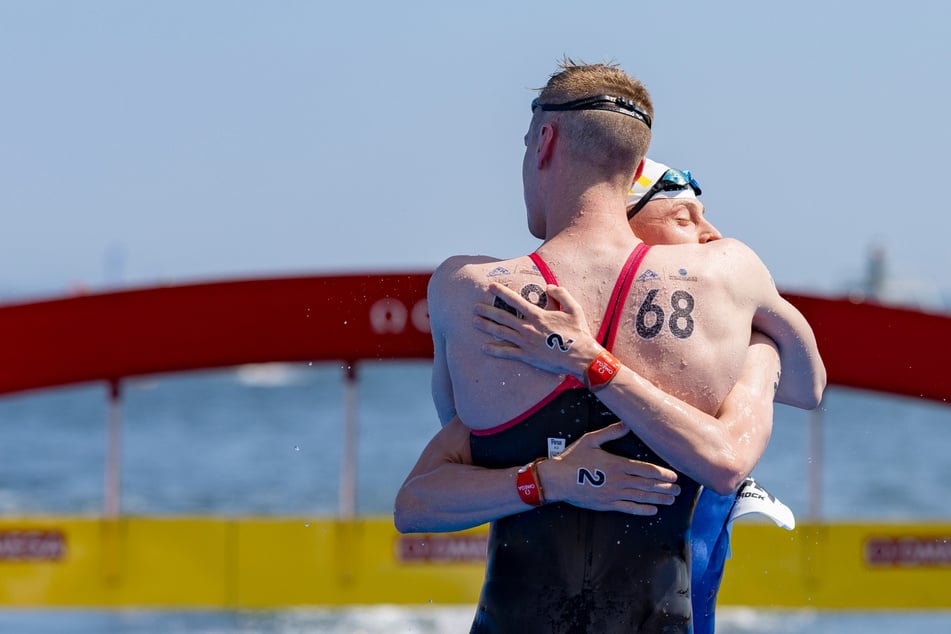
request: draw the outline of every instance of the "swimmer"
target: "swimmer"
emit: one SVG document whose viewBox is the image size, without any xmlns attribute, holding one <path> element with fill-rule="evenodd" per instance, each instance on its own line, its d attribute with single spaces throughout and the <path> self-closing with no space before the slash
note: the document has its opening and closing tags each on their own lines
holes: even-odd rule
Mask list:
<svg viewBox="0 0 951 634">
<path fill-rule="evenodd" d="M 689 171 L 683 172 L 646 158 L 643 173 L 632 186 L 627 199 L 628 216 L 631 228 L 637 236 L 649 244 L 704 244 L 722 237 L 720 233 L 706 218 L 704 206 L 698 198 L 701 188 Z M 731 523 L 738 516 L 734 512 L 737 490 L 721 495 L 704 486 L 697 502 L 691 527 L 691 582 L 695 634 L 713 633 L 716 598 L 729 548 Z M 744 377 L 752 374 L 751 368 L 731 391 L 717 417 L 721 425 L 742 430 L 735 440 L 735 451 L 747 450 L 747 464 L 758 462 L 771 431 L 772 394 L 744 383 Z M 524 347 L 519 360 L 544 369 L 555 367 L 563 353 L 545 342 L 545 333 L 557 331 L 566 339 L 574 340 L 576 346 L 587 337 L 589 347 L 596 344 L 584 328 L 574 327 L 569 329 L 546 320 L 550 313 L 541 311 L 533 328 L 523 330 L 524 336 L 536 338 L 532 345 Z M 794 520 L 788 508 L 756 484 L 750 477 L 740 485 L 748 491 L 763 491 L 760 496 L 748 498 L 758 504 L 735 509 L 739 513 L 746 513 L 748 508 L 766 515 L 779 525 L 792 529 Z M 733 418 L 741 412 L 754 412 L 763 420 L 756 439 L 747 435 L 748 426 Z M 815 370 L 820 380 L 824 380 L 818 349 L 812 348 L 810 353 L 816 362 Z M 572 306 L 578 305 L 566 290 L 549 288 L 547 294 L 558 293 Z M 504 357 L 513 358 L 507 346 L 494 346 L 489 350 L 501 350 Z M 770 360 L 756 376 L 769 377 Z M 798 322 L 799 329 L 809 330 L 804 319 Z M 780 341 L 794 333 L 777 332 Z M 814 346 L 809 331 L 801 335 Z M 760 402 L 752 402 L 751 394 L 759 394 Z M 810 396 L 795 396 L 799 403 Z M 756 363 L 752 353 L 746 364 Z M 528 310 L 527 306 L 516 306 L 521 310 Z M 585 318 L 577 308 L 581 322 Z M 802 388 L 809 389 L 809 383 L 803 383 Z M 517 304 L 518 298 L 508 300 Z"/>
<path fill-rule="evenodd" d="M 749 338 L 753 325 L 771 315 L 781 319 L 787 312 L 760 259 L 741 242 L 721 239 L 704 245 L 646 247 L 628 228 L 624 201 L 649 142 L 650 98 L 641 85 L 614 66 L 566 64 L 548 83 L 534 103 L 523 168 L 529 229 L 544 241 L 534 255 L 506 260 L 463 256 L 448 259 L 434 274 L 430 286 L 430 314 L 435 347 L 433 393 L 441 420 L 447 422 L 426 449 L 398 495 L 394 519 L 402 531 L 453 530 L 492 521 L 486 577 L 473 632 L 526 630 L 655 631 L 688 632 L 691 626 L 687 532 L 699 481 L 726 494 L 739 483 L 734 457 L 724 452 L 728 433 L 703 419 L 718 413 L 752 349 L 769 349 L 773 344 Z M 549 283 L 571 288 L 584 314 L 597 316 L 597 354 L 559 375 L 500 359 L 483 357 L 483 350 L 523 321 L 504 323 L 490 336 L 473 336 L 470 308 L 512 288 L 543 303 L 553 299 L 545 291 Z M 677 425 L 655 425 L 657 402 L 681 417 Z M 460 497 L 458 480 L 440 489 L 445 466 L 465 476 L 465 495 Z M 766 389 L 777 383 L 777 364 Z"/>
</svg>

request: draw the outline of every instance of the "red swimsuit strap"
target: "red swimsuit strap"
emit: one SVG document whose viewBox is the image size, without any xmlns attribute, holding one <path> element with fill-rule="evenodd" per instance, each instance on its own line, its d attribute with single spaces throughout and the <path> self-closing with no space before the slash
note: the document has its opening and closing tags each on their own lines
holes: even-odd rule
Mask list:
<svg viewBox="0 0 951 634">
<path fill-rule="evenodd" d="M 620 313 L 634 280 L 635 275 L 650 247 L 642 242 L 631 252 L 617 281 L 597 339 L 610 351 L 613 347 L 620 321 Z"/>
<path fill-rule="evenodd" d="M 529 418 L 542 409 L 557 397 L 558 395 L 567 390 L 583 387 L 583 384 L 573 376 L 569 375 L 551 392 L 545 397 L 529 409 L 517 416 L 503 423 L 493 427 L 485 429 L 472 429 L 471 434 L 475 436 L 486 436 L 498 433 L 506 430 L 516 425 Z"/>
<path fill-rule="evenodd" d="M 545 279 L 547 283 L 557 285 L 558 283 L 554 274 L 546 263 L 537 252 L 533 252 L 529 256 Z"/>
</svg>

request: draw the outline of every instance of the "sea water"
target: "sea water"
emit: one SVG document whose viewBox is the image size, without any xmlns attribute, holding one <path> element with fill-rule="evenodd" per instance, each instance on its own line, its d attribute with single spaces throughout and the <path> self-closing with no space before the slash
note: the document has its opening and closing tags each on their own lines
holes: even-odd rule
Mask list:
<svg viewBox="0 0 951 634">
<path fill-rule="evenodd" d="M 167 515 L 193 514 L 325 516 L 336 512 L 345 414 L 344 369 L 333 363 L 259 366 L 126 380 L 122 387 L 122 511 L 130 514 Z M 951 406 L 830 387 L 818 415 L 778 406 L 772 440 L 754 475 L 802 519 L 814 512 L 828 519 L 949 519 L 951 484 Z M 103 479 L 108 411 L 105 386 L 97 384 L 0 397 L 0 512 L 9 515 L 40 513 L 101 513 L 103 506 Z M 0 610 L 0 632 L 162 633 L 464 632 L 471 621 L 473 606 L 378 607 L 266 611 Z M 389 515 L 397 488 L 438 425 L 429 394 L 429 363 L 363 363 L 358 369 L 357 511 L 362 514 Z M 951 613 L 840 613 L 722 608 L 718 632 L 894 632 L 905 628 L 951 632 Z"/>
</svg>

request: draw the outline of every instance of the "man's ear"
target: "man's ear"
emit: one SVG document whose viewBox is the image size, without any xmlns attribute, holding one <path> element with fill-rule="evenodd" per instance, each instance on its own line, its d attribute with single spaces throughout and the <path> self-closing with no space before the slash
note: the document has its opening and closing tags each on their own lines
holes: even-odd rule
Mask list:
<svg viewBox="0 0 951 634">
<path fill-rule="evenodd" d="M 536 150 L 536 163 L 539 168 L 545 165 L 551 158 L 554 152 L 554 147 L 557 134 L 557 128 L 549 123 L 541 125 L 539 132 L 539 141 Z"/>
<path fill-rule="evenodd" d="M 645 159 L 642 158 L 637 167 L 633 177 L 632 184 L 638 180 L 642 174 L 645 166 Z"/>
</svg>

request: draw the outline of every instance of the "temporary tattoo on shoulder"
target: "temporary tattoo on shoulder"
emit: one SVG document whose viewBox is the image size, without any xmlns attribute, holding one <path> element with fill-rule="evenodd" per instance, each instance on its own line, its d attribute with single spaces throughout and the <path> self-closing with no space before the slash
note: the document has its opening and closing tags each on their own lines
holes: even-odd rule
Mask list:
<svg viewBox="0 0 951 634">
<path fill-rule="evenodd" d="M 495 297 L 493 304 L 494 308 L 499 308 L 508 312 L 514 315 L 520 319 L 524 319 L 524 315 L 515 308 L 509 304 L 499 297 Z"/>
<path fill-rule="evenodd" d="M 488 272 L 487 277 L 497 277 L 510 274 L 509 270 L 502 266 L 498 266 Z"/>
<path fill-rule="evenodd" d="M 523 274 L 532 275 L 541 277 L 542 274 L 534 263 L 530 266 L 520 265 L 516 267 L 516 273 Z"/>
<path fill-rule="evenodd" d="M 642 282 L 653 281 L 661 278 L 657 273 L 650 269 L 647 269 L 639 276 L 636 279 L 637 282 Z"/>
<path fill-rule="evenodd" d="M 671 274 L 667 277 L 672 280 L 685 281 L 694 282 L 698 281 L 698 277 L 688 275 L 687 269 L 681 268 L 675 274 Z"/>
<path fill-rule="evenodd" d="M 530 283 L 523 286 L 520 292 L 523 298 L 527 301 L 542 308 L 546 308 L 548 300 L 547 293 L 543 287 L 537 284 Z"/>
</svg>

